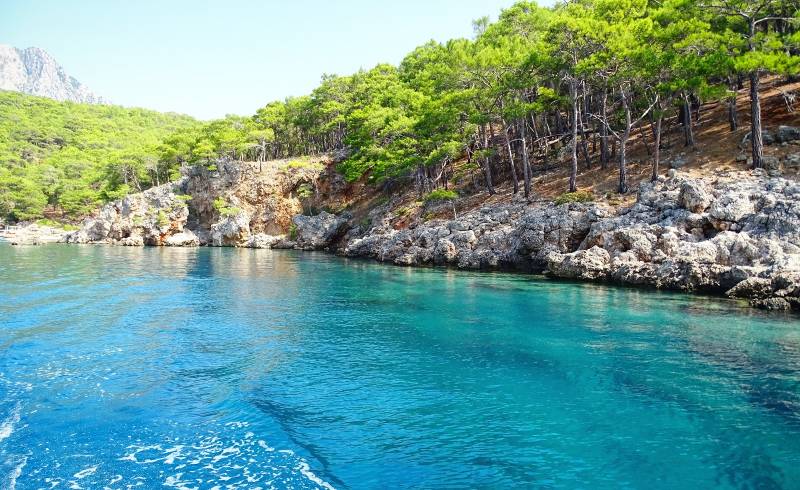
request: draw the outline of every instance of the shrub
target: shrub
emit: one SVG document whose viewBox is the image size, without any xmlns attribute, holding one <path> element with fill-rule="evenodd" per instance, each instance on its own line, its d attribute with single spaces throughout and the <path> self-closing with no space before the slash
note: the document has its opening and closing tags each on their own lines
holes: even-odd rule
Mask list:
<svg viewBox="0 0 800 490">
<path fill-rule="evenodd" d="M 215 210 L 219 212 L 222 217 L 231 217 L 236 215 L 240 213 L 241 209 L 237 207 L 229 206 L 223 197 L 218 197 L 213 201 L 212 205 Z"/>
<path fill-rule="evenodd" d="M 297 190 L 297 194 L 300 199 L 306 199 L 312 196 L 314 192 L 312 187 L 309 183 L 304 183 L 299 186 Z"/>
<path fill-rule="evenodd" d="M 167 215 L 163 210 L 159 210 L 157 216 L 157 223 L 160 228 L 169 224 L 169 219 Z"/>
<path fill-rule="evenodd" d="M 44 218 L 46 219 L 40 219 L 36 221 L 36 225 L 54 228 L 61 227 L 61 224 L 53 220 Z"/>
<path fill-rule="evenodd" d="M 363 230 L 367 230 L 371 228 L 372 222 L 371 218 L 368 215 L 361 220 L 359 224 Z"/>
<path fill-rule="evenodd" d="M 307 157 L 300 157 L 302 158 L 292 160 L 285 164 L 284 168 L 288 169 L 292 169 L 307 168 L 313 170 L 322 170 L 325 166 L 320 162 L 316 162 L 312 161 Z"/>
<path fill-rule="evenodd" d="M 192 200 L 192 196 L 183 194 L 179 194 L 181 195 L 176 195 L 176 199 L 183 202 L 187 202 L 191 200 Z"/>
<path fill-rule="evenodd" d="M 226 217 L 230 217 L 235 216 L 241 212 L 241 209 L 237 207 L 225 207 L 219 210 L 221 216 Z"/>
<path fill-rule="evenodd" d="M 556 205 L 578 202 L 590 202 L 594 200 L 592 193 L 587 191 L 578 191 L 570 193 L 564 193 L 558 196 L 554 201 Z"/>
<path fill-rule="evenodd" d="M 290 240 L 295 240 L 297 236 L 297 226 L 293 223 L 292 223 L 289 228 L 289 236 Z"/>
<path fill-rule="evenodd" d="M 65 231 L 73 231 L 78 229 L 79 227 L 71 224 L 58 222 L 54 220 L 50 219 L 40 219 L 35 222 L 40 226 L 44 226 L 52 228 L 57 228 L 61 229 Z"/>
<path fill-rule="evenodd" d="M 404 206 L 400 208 L 397 211 L 398 216 L 404 217 L 407 216 L 412 213 L 414 208 L 411 206 Z"/>
<path fill-rule="evenodd" d="M 435 189 L 423 198 L 425 202 L 439 201 L 454 200 L 459 197 L 457 193 L 453 190 L 439 189 Z"/>
</svg>

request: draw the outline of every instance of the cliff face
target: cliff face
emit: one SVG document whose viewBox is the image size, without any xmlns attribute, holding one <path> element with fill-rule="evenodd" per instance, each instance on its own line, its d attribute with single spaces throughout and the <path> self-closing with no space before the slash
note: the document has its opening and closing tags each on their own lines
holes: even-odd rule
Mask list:
<svg viewBox="0 0 800 490">
<path fill-rule="evenodd" d="M 369 258 L 401 265 L 447 265 L 471 269 L 492 269 L 503 268 L 545 273 L 554 277 L 726 294 L 749 299 L 754 305 L 772 309 L 800 309 L 800 184 L 780 177 L 769 177 L 764 171 L 732 172 L 712 178 L 689 178 L 672 170 L 670 177 L 641 185 L 636 201 L 631 207 L 613 208 L 599 204 L 527 205 L 523 203 L 481 208 L 452 220 L 431 220 L 411 229 L 395 230 L 385 222 L 341 244 L 344 255 Z"/>
<path fill-rule="evenodd" d="M 332 203 L 335 188 L 319 161 L 296 166 L 286 162 L 269 162 L 260 170 L 257 164 L 220 163 L 214 172 L 203 168 L 190 170 L 179 182 L 155 188 L 108 205 L 65 240 L 75 243 L 101 242 L 126 245 L 225 246 L 268 248 L 326 249 L 351 257 L 363 257 L 405 266 L 444 265 L 467 269 L 502 269 L 549 274 L 554 277 L 650 286 L 659 288 L 708 292 L 749 299 L 754 305 L 774 309 L 800 309 L 800 185 L 796 181 L 770 176 L 764 171 L 737 171 L 696 179 L 673 170 L 667 178 L 640 186 L 635 204 L 616 208 L 602 203 L 528 203 L 523 200 L 477 208 L 450 219 L 421 219 L 400 227 L 405 210 L 386 201 L 367 208 L 368 214 L 357 219 L 347 213 L 303 212 L 303 204 L 314 200 L 312 189 L 329 189 L 322 199 Z M 428 216 L 450 212 L 450 204 L 424 204 Z"/>
<path fill-rule="evenodd" d="M 93 93 L 76 79 L 68 75 L 55 59 L 42 49 L 31 47 L 24 49 L 19 49 L 6 45 L 0 45 L 0 90 L 16 91 L 28 94 L 46 97 L 61 101 L 68 101 L 84 103 L 106 103 L 103 99 Z"/>
<path fill-rule="evenodd" d="M 180 180 L 131 195 L 106 205 L 94 216 L 86 219 L 79 230 L 67 236 L 65 240 L 70 243 L 106 243 L 134 246 L 148 245 L 159 246 L 232 246 L 264 248 L 274 246 L 290 233 L 292 217 L 303 213 L 300 197 L 319 177 L 324 165 L 319 162 L 303 162 L 297 163 L 278 161 L 261 164 L 220 162 L 208 168 L 200 166 L 188 169 Z"/>
</svg>

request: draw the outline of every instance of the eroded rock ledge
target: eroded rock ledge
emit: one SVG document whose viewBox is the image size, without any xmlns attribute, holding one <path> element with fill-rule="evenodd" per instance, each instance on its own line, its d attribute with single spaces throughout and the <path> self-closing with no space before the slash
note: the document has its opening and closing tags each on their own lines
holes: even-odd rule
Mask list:
<svg viewBox="0 0 800 490">
<path fill-rule="evenodd" d="M 800 184 L 781 178 L 768 178 L 763 171 L 731 173 L 714 179 L 692 179 L 673 172 L 670 178 L 642 185 L 635 205 L 618 211 L 599 204 L 578 204 L 526 206 L 521 204 L 479 209 L 453 221 L 431 221 L 413 229 L 395 230 L 386 225 L 373 228 L 362 236 L 343 243 L 343 254 L 406 265 L 452 265 L 460 268 L 481 269 L 505 268 L 545 273 L 555 277 L 650 286 L 660 288 L 713 293 L 748 299 L 756 306 L 774 309 L 800 309 Z"/>
<path fill-rule="evenodd" d="M 74 243 L 100 242 L 130 245 L 194 246 L 198 245 L 270 248 L 326 249 L 351 257 L 362 257 L 402 265 L 444 265 L 468 269 L 504 269 L 547 274 L 554 277 L 713 293 L 748 299 L 753 305 L 773 309 L 800 309 L 800 184 L 783 178 L 771 178 L 763 171 L 727 173 L 714 178 L 696 179 L 672 171 L 669 178 L 641 185 L 635 205 L 618 210 L 603 204 L 513 203 L 476 209 L 452 220 L 431 220 L 406 229 L 394 229 L 391 209 L 375 211 L 370 229 L 363 229 L 349 216 L 323 212 L 313 216 L 302 216 L 299 202 L 292 197 L 292 190 L 311 175 L 282 176 L 280 182 L 249 181 L 253 175 L 210 178 L 190 175 L 178 183 L 155 188 L 108 205 L 65 240 Z M 222 196 L 236 206 L 223 214 L 211 212 L 208 203 Z M 274 223 L 277 209 L 283 209 L 283 224 Z M 285 223 L 287 211 L 294 213 L 290 223 Z"/>
</svg>

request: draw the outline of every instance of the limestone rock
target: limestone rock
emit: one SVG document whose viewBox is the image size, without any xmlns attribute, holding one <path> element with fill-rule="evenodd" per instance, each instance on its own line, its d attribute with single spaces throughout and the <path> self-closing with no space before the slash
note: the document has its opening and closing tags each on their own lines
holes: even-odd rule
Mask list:
<svg viewBox="0 0 800 490">
<path fill-rule="evenodd" d="M 249 216 L 243 210 L 234 215 L 222 217 L 219 221 L 211 225 L 210 234 L 211 232 L 211 244 L 214 246 L 242 246 L 246 244 L 250 235 Z"/>
<path fill-rule="evenodd" d="M 69 101 L 83 103 L 107 103 L 102 99 L 94 94 L 74 78 L 68 75 L 52 56 L 40 48 L 32 47 L 21 49 L 6 45 L 0 45 L 0 90 L 8 90 L 46 97 L 62 101 Z"/>
<path fill-rule="evenodd" d="M 770 279 L 757 277 L 752 277 L 742 281 L 726 292 L 726 295 L 733 298 L 746 298 L 756 300 L 761 300 L 772 296 L 773 291 L 772 286 L 772 282 Z"/>
<path fill-rule="evenodd" d="M 606 279 L 609 273 L 610 267 L 610 255 L 606 250 L 597 246 L 594 246 L 587 250 L 581 250 L 567 254 L 553 253 L 548 258 L 548 272 L 555 276 L 565 278 L 589 280 L 599 280 Z"/>
<path fill-rule="evenodd" d="M 511 203 L 469 211 L 451 221 L 433 220 L 422 223 L 412 230 L 395 230 L 386 223 L 347 237 L 342 249 L 343 255 L 367 257 L 403 265 L 437 264 L 476 269 L 504 268 L 535 272 L 542 271 L 557 277 L 647 285 L 661 288 L 739 294 L 763 303 L 761 307 L 798 306 L 800 263 L 800 185 L 782 178 L 769 178 L 764 171 L 728 173 L 711 179 L 694 179 L 674 171 L 667 179 L 641 184 L 636 203 L 615 213 L 605 206 L 589 203 L 576 203 L 563 205 Z M 757 290 L 751 284 L 768 285 Z"/>
<path fill-rule="evenodd" d="M 295 226 L 296 240 L 296 247 L 303 249 L 322 249 L 331 245 L 333 241 L 341 236 L 346 230 L 349 221 L 344 217 L 338 216 L 324 211 L 315 216 L 310 216 L 298 215 L 293 218 L 293 222 Z"/>
<path fill-rule="evenodd" d="M 165 246 L 182 247 L 195 247 L 200 245 L 200 239 L 192 230 L 185 230 L 170 236 L 164 242 Z"/>
<path fill-rule="evenodd" d="M 791 126 L 785 126 L 781 125 L 783 126 L 779 126 L 775 134 L 775 138 L 777 142 L 782 143 L 786 143 L 794 141 L 800 140 L 800 128 Z"/>
<path fill-rule="evenodd" d="M 706 183 L 702 181 L 686 181 L 682 183 L 679 198 L 680 204 L 686 209 L 694 213 L 699 213 L 705 211 L 710 205 L 714 199 L 714 197 Z"/>
<path fill-rule="evenodd" d="M 179 182 L 152 188 L 144 192 L 127 196 L 121 200 L 110 203 L 101 208 L 96 216 L 87 218 L 77 231 L 67 234 L 62 240 L 68 243 L 117 243 L 131 246 L 138 245 L 164 245 L 167 238 L 184 230 L 189 216 L 189 212 L 185 202 L 178 198 Z"/>
<path fill-rule="evenodd" d="M 257 233 L 250 236 L 244 246 L 248 248 L 267 249 L 271 249 L 285 238 L 282 236 L 274 236 L 261 233 Z"/>
</svg>

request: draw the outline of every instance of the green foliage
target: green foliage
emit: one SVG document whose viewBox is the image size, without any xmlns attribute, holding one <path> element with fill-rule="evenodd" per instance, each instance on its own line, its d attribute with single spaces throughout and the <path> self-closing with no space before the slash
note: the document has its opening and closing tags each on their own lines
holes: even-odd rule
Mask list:
<svg viewBox="0 0 800 490">
<path fill-rule="evenodd" d="M 458 198 L 458 193 L 452 190 L 439 189 L 435 189 L 423 197 L 424 202 L 441 201 L 447 201 L 454 200 Z"/>
<path fill-rule="evenodd" d="M 230 217 L 235 216 L 241 212 L 241 209 L 237 207 L 229 206 L 225 199 L 220 196 L 213 201 L 212 206 L 221 216 L 226 217 Z"/>
<path fill-rule="evenodd" d="M 169 223 L 169 219 L 167 215 L 164 210 L 159 210 L 157 215 L 157 219 L 156 220 L 159 227 L 166 227 Z"/>
<path fill-rule="evenodd" d="M 228 207 L 220 209 L 220 214 L 224 217 L 231 217 L 235 216 L 241 212 L 241 209 L 237 207 Z"/>
<path fill-rule="evenodd" d="M 300 199 L 306 199 L 313 196 L 314 192 L 313 187 L 309 183 L 304 183 L 299 186 L 297 190 L 297 194 Z"/>
<path fill-rule="evenodd" d="M 191 164 L 215 173 L 223 161 L 291 159 L 283 168 L 319 168 L 313 159 L 298 156 L 343 150 L 337 168 L 348 181 L 378 182 L 415 176 L 441 183 L 441 178 L 461 181 L 506 163 L 515 151 L 515 161 L 547 158 L 548 149 L 533 142 L 551 139 L 573 144 L 571 114 L 601 127 L 618 142 L 629 139 L 631 128 L 651 116 L 672 117 L 678 107 L 701 99 L 728 98 L 739 77 L 769 73 L 796 75 L 800 69 L 797 0 L 566 0 L 548 8 L 523 0 L 502 11 L 497 22 L 476 21 L 474 38 L 427 43 L 410 52 L 398 66 L 383 64 L 347 76 L 325 75 L 311 94 L 268 103 L 250 117 L 232 115 L 202 124 L 184 116 L 116 107 L 63 103 L 12 93 L 0 92 L 0 217 L 15 220 L 39 218 L 47 208 L 77 216 L 104 202 L 178 177 L 180 167 Z M 469 155 L 469 163 L 456 169 L 454 163 Z M 530 153 L 520 151 L 522 137 L 526 137 Z M 222 214 L 235 210 L 224 203 L 217 210 Z M 564 203 L 579 196 L 560 196 Z"/>
<path fill-rule="evenodd" d="M 568 203 L 582 202 L 590 202 L 594 200 L 594 197 L 592 193 L 587 191 L 575 191 L 577 192 L 564 193 L 558 196 L 554 201 L 556 205 L 560 205 Z"/>
<path fill-rule="evenodd" d="M 98 204 L 167 180 L 170 164 L 159 164 L 158 147 L 162 140 L 179 131 L 195 127 L 199 124 L 187 116 L 113 106 L 80 104 L 63 102 L 12 92 L 0 91 L 0 217 L 14 221 L 40 218 L 46 207 L 76 217 L 94 209 Z"/>
<path fill-rule="evenodd" d="M 36 221 L 36 225 L 42 226 L 61 229 L 65 231 L 73 231 L 78 229 L 80 227 L 67 223 L 63 223 L 50 219 L 40 219 Z"/>
<path fill-rule="evenodd" d="M 292 223 L 289 228 L 289 239 L 292 240 L 296 240 L 297 236 L 297 226 L 293 223 Z"/>
</svg>

